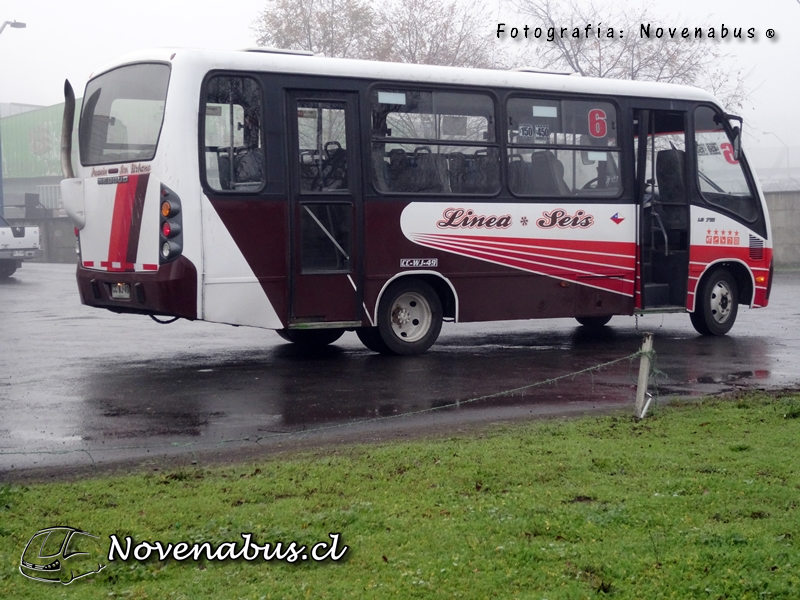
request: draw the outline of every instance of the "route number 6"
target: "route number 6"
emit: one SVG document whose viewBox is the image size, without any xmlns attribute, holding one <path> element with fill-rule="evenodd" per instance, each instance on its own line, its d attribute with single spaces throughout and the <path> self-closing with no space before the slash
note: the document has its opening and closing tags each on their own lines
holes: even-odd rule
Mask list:
<svg viewBox="0 0 800 600">
<path fill-rule="evenodd" d="M 589 132 L 592 137 L 599 138 L 605 137 L 607 133 L 607 117 L 605 112 L 600 109 L 592 109 L 588 114 L 588 118 Z"/>
</svg>

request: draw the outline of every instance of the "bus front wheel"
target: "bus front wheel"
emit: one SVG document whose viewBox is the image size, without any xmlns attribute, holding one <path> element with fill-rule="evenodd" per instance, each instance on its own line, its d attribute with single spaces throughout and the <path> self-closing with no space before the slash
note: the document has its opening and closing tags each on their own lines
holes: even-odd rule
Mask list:
<svg viewBox="0 0 800 600">
<path fill-rule="evenodd" d="M 728 270 L 724 269 L 718 269 L 708 275 L 701 281 L 696 297 L 695 311 L 690 314 L 691 321 L 697 332 L 703 335 L 724 335 L 730 331 L 736 319 L 738 308 L 738 290 L 736 282 Z"/>
<path fill-rule="evenodd" d="M 441 300 L 432 287 L 424 281 L 415 279 L 401 279 L 390 286 L 384 293 L 379 303 L 378 316 L 378 331 L 389 353 L 399 355 L 414 355 L 423 353 L 430 348 L 437 339 L 442 328 L 443 312 Z"/>
</svg>

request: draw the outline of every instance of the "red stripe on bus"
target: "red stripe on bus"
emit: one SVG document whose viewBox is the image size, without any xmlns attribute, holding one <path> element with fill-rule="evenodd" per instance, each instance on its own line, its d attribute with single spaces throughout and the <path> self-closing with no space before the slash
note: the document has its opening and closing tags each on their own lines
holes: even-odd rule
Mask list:
<svg viewBox="0 0 800 600">
<path fill-rule="evenodd" d="M 158 269 L 158 265 L 154 264 L 144 264 L 143 267 L 144 270 L 155 271 L 159 270 Z"/>
<path fill-rule="evenodd" d="M 135 187 L 134 200 L 132 208 L 130 227 L 130 231 L 127 244 L 126 259 L 129 263 L 136 263 L 143 210 L 149 177 L 149 173 L 138 176 L 138 181 Z"/>
<path fill-rule="evenodd" d="M 573 251 L 568 254 L 563 251 L 568 248 L 550 249 L 550 240 L 505 239 L 464 236 L 434 235 L 417 235 L 415 241 L 426 246 L 538 274 L 569 280 L 587 286 L 625 295 L 632 295 L 634 290 L 635 263 L 634 258 L 635 244 L 614 242 L 567 242 Z"/>
<path fill-rule="evenodd" d="M 117 184 L 109 243 L 108 265 L 109 270 L 116 271 L 122 270 L 122 267 L 114 267 L 112 263 L 127 263 L 128 242 L 130 237 L 133 212 L 139 175 L 130 175 L 127 182 Z"/>
<path fill-rule="evenodd" d="M 94 261 L 84 261 L 84 266 L 87 267 L 94 267 Z"/>
</svg>

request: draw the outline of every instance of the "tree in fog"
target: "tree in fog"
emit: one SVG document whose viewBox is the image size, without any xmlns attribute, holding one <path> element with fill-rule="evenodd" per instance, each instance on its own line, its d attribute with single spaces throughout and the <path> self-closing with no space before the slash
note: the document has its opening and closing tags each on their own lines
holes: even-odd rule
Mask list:
<svg viewBox="0 0 800 600">
<path fill-rule="evenodd" d="M 268 0 L 264 9 L 253 25 L 258 45 L 295 50 L 304 50 L 331 57 L 364 58 L 369 55 L 375 28 L 375 11 L 364 0 Z"/>
<path fill-rule="evenodd" d="M 366 59 L 408 63 L 477 67 L 503 66 L 508 60 L 492 35 L 492 17 L 487 8 L 455 0 L 387 0 L 380 4 L 363 0 L 268 0 L 264 9 L 253 25 L 259 45 L 310 51 L 328 56 Z"/>
<path fill-rule="evenodd" d="M 523 40 L 540 68 L 566 70 L 594 77 L 655 81 L 691 85 L 705 89 L 716 96 L 729 107 L 740 107 L 747 96 L 746 76 L 740 68 L 725 68 L 725 63 L 732 62 L 731 56 L 721 50 L 719 29 L 714 40 L 708 37 L 708 27 L 704 27 L 702 39 L 694 39 L 695 26 L 668 21 L 645 7 L 634 7 L 623 4 L 612 5 L 579 0 L 510 0 L 510 4 L 524 17 L 530 19 L 525 23 L 531 27 L 555 28 L 556 34 L 552 41 Z M 670 39 L 668 35 L 656 40 L 654 33 L 655 27 L 677 28 L 678 38 Z M 640 25 L 651 23 L 651 38 L 640 37 Z M 690 38 L 680 39 L 680 31 L 687 26 Z M 571 35 L 575 27 L 580 29 L 581 37 Z M 559 35 L 562 27 L 569 29 L 563 38 Z M 613 29 L 614 37 L 608 37 L 609 28 Z M 588 37 L 584 28 L 591 24 Z"/>
<path fill-rule="evenodd" d="M 373 59 L 420 64 L 489 68 L 501 66 L 507 60 L 492 34 L 493 15 L 489 13 L 486 5 L 478 6 L 474 3 L 455 0 L 397 0 L 384 3 L 376 11 L 379 16 L 379 34 L 373 47 Z"/>
</svg>

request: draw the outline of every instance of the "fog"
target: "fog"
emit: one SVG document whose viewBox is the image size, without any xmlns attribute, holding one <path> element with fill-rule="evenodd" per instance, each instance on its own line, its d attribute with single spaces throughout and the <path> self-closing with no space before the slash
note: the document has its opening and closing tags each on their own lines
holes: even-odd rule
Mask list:
<svg viewBox="0 0 800 600">
<path fill-rule="evenodd" d="M 252 24 L 266 5 L 265 0 L 240 0 L 224 3 L 199 3 L 194 0 L 140 0 L 129 4 L 84 0 L 79 3 L 56 0 L 4 0 L 0 9 L 0 21 L 19 21 L 27 23 L 26 29 L 6 28 L 0 36 L 0 103 L 51 105 L 62 101 L 63 80 L 68 78 L 79 95 L 91 73 L 107 62 L 125 53 L 149 47 L 174 46 L 183 47 L 242 48 L 256 45 Z M 794 62 L 800 54 L 800 3 L 793 0 L 772 1 L 765 3 L 732 3 L 727 0 L 654 0 L 648 3 L 653 13 L 662 16 L 662 21 L 651 25 L 665 28 L 681 24 L 702 27 L 755 29 L 756 35 L 752 39 L 705 41 L 724 45 L 724 51 L 732 55 L 736 67 L 748 72 L 749 99 L 740 111 L 745 120 L 745 143 L 757 167 L 790 170 L 800 165 L 800 119 L 796 118 L 798 87 Z M 500 0 L 495 17 L 486 23 L 486 36 L 495 36 L 497 22 L 527 24 L 516 16 L 508 0 Z M 776 31 L 773 38 L 766 37 L 768 28 Z M 603 27 L 614 27 L 614 23 L 603 21 Z M 566 24 L 583 27 L 588 24 Z"/>
</svg>

